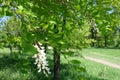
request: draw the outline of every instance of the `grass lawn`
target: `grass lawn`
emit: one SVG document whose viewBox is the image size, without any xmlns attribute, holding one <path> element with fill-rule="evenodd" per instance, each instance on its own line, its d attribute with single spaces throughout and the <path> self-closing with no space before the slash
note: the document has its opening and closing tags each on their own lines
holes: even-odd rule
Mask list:
<svg viewBox="0 0 120 80">
<path fill-rule="evenodd" d="M 101 77 L 108 80 L 120 80 L 120 69 L 118 69 L 112 68 L 102 64 L 87 60 L 83 59 L 79 59 L 85 64 L 87 70 L 89 74 L 94 76 Z M 94 57 L 99 59 L 103 59 L 108 61 L 111 62 L 118 64 L 120 64 L 120 49 L 101 49 L 92 48 L 88 49 L 83 49 L 82 51 L 83 55 L 88 56 Z"/>
<path fill-rule="evenodd" d="M 0 80 L 52 80 L 51 77 L 51 75 L 49 78 L 45 77 L 46 76 L 41 73 L 38 73 L 37 70 L 36 66 L 34 64 L 34 58 L 33 60 L 32 56 L 27 55 L 23 54 L 22 55 L 18 54 L 16 49 L 15 49 L 13 54 L 11 56 L 10 54 L 10 50 L 6 48 L 4 49 L 0 49 Z"/>
<path fill-rule="evenodd" d="M 89 49 L 83 49 L 82 51 L 83 55 L 94 57 L 100 59 L 106 60 L 110 62 L 116 63 L 120 65 L 120 49 L 104 49 L 100 48 L 100 49 L 95 48 L 91 48 Z"/>
<path fill-rule="evenodd" d="M 95 76 L 95 77 L 104 79 L 105 80 L 120 80 L 120 70 L 118 69 L 112 68 L 108 66 L 91 61 L 82 59 L 81 58 L 82 63 L 84 63 L 86 67 L 86 69 L 89 75 Z"/>
<path fill-rule="evenodd" d="M 107 65 L 100 64 L 92 61 L 86 60 L 83 58 L 79 56 L 72 56 L 66 59 L 65 59 L 63 55 L 61 55 L 61 80 L 120 80 L 120 70 L 106 66 Z M 22 56 L 15 56 L 11 57 L 9 54 L 9 49 L 1 49 L 0 52 L 0 80 L 53 80 L 53 63 L 52 52 L 48 51 L 49 53 L 48 57 L 49 65 L 49 66 L 51 69 L 52 74 L 48 77 L 47 78 L 41 73 L 37 73 L 36 66 L 32 63 L 34 63 L 34 60 L 30 58 L 30 59 L 25 57 L 25 55 L 21 57 Z M 92 48 L 90 49 L 84 49 L 81 51 L 80 52 L 85 54 L 82 55 L 87 55 L 96 57 L 103 58 L 108 60 L 117 62 L 117 59 L 119 62 L 119 50 L 117 49 L 112 49 L 112 52 L 111 49 L 96 49 Z M 75 59 L 81 61 L 81 64 L 73 64 L 69 62 L 72 60 Z M 113 58 L 114 57 L 115 60 L 110 60 L 111 58 L 111 54 Z M 92 53 L 95 52 L 96 52 L 96 54 Z M 25 66 L 26 64 L 27 66 L 27 67 Z M 84 69 L 85 67 L 86 69 L 86 70 Z M 113 54 L 116 53 L 118 54 Z M 29 57 L 31 57 L 30 55 Z M 99 55 L 101 56 L 98 56 Z"/>
</svg>

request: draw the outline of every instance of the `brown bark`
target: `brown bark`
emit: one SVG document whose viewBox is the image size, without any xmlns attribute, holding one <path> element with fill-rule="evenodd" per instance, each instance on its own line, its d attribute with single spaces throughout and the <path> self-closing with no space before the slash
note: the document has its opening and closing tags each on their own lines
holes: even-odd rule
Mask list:
<svg viewBox="0 0 120 80">
<path fill-rule="evenodd" d="M 104 35 L 104 46 L 107 47 L 107 37 L 108 36 Z"/>
<path fill-rule="evenodd" d="M 60 54 L 58 54 L 58 52 L 55 48 L 54 51 L 54 80 L 60 80 Z"/>
</svg>

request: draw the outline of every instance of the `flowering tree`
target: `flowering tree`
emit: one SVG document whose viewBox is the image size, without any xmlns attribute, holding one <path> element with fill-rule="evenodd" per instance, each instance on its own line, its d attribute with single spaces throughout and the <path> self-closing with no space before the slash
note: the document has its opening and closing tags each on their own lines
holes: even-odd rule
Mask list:
<svg viewBox="0 0 120 80">
<path fill-rule="evenodd" d="M 2 0 L 1 2 L 1 6 L 2 6 L 0 9 L 2 13 L 2 15 L 11 15 L 16 17 L 19 19 L 21 31 L 20 33 L 21 37 L 19 41 L 20 41 L 20 45 L 22 46 L 22 50 L 24 53 L 29 52 L 34 53 L 38 52 L 38 54 L 36 55 L 34 55 L 35 61 L 40 72 L 42 68 L 45 74 L 48 73 L 49 73 L 49 69 L 46 67 L 48 66 L 46 60 L 44 51 L 41 48 L 39 42 L 43 45 L 51 46 L 53 48 L 54 52 L 54 80 L 60 80 L 60 55 L 61 53 L 65 53 L 69 54 L 71 53 L 71 49 L 80 49 L 86 46 L 90 43 L 90 40 L 88 39 L 89 31 L 88 33 L 90 26 L 91 28 L 91 20 L 95 19 L 97 25 L 102 24 L 100 21 L 104 20 L 109 21 L 106 19 L 107 15 L 103 15 L 108 11 L 111 6 L 113 7 L 115 6 L 117 11 L 119 9 L 117 4 L 116 6 L 116 2 L 118 1 L 113 1 L 113 4 L 111 4 L 111 0 L 110 1 L 106 0 L 102 1 L 94 0 L 68 0 L 42 0 L 21 0 L 13 1 L 15 0 L 6 1 Z M 101 16 L 103 16 L 102 18 L 101 20 Z M 102 13 L 101 11 L 102 9 Z"/>
</svg>

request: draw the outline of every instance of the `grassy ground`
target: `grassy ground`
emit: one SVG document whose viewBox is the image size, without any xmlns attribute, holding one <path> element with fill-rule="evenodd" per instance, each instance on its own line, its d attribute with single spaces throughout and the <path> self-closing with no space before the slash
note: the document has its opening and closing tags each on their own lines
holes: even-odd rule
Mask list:
<svg viewBox="0 0 120 80">
<path fill-rule="evenodd" d="M 120 69 L 117 69 L 109 67 L 105 65 L 101 64 L 91 61 L 83 59 L 80 60 L 84 63 L 85 63 L 86 68 L 89 74 L 97 77 L 101 77 L 108 80 L 120 80 Z M 89 49 L 83 49 L 82 51 L 83 55 L 89 56 L 97 58 L 106 60 L 110 62 L 117 63 L 115 64 L 120 64 L 120 49 L 99 49 L 91 48 Z"/>
<path fill-rule="evenodd" d="M 63 55 L 61 55 L 61 80 L 119 80 L 120 78 L 120 70 L 109 67 L 102 64 L 101 64 L 87 60 L 84 59 L 79 56 L 72 56 L 66 59 L 65 59 Z M 0 51 L 0 80 L 53 80 L 53 60 L 51 56 L 52 56 L 52 52 L 49 51 L 49 53 L 51 53 L 48 57 L 49 65 L 51 69 L 52 74 L 47 78 L 41 73 L 37 73 L 36 66 L 33 64 L 34 62 L 33 58 L 32 60 L 30 55 L 29 58 L 24 57 L 27 55 L 19 56 L 21 55 L 13 56 L 11 57 L 9 53 L 9 49 L 3 49 L 1 50 Z M 111 51 L 108 49 L 96 49 L 92 48 L 94 49 L 82 49 L 84 50 L 80 53 L 84 53 L 84 55 L 89 55 L 89 56 L 93 54 L 93 52 L 95 52 L 99 55 L 98 53 L 102 53 L 102 55 L 111 56 L 111 55 L 115 57 L 115 63 L 118 59 L 119 54 L 119 50 L 117 51 L 116 49 Z M 73 64 L 69 62 L 74 59 L 76 59 L 82 62 L 79 64 Z M 100 56 L 100 58 L 108 58 L 106 59 L 110 60 L 109 57 Z M 86 66 L 86 70 L 84 69 Z M 97 54 L 93 55 L 96 56 L 96 55 Z M 118 54 L 113 54 L 116 53 Z M 110 52 L 112 53 L 109 53 Z"/>
<path fill-rule="evenodd" d="M 107 60 L 107 61 L 115 63 L 120 64 L 120 49 L 104 49 L 100 48 L 100 49 L 95 48 L 92 48 L 88 49 L 83 49 L 82 51 L 83 55 L 85 55 L 93 57 L 100 59 Z"/>
<path fill-rule="evenodd" d="M 81 61 L 85 64 L 86 68 L 87 71 L 89 75 L 95 76 L 95 77 L 104 79 L 105 80 L 119 80 L 120 78 L 120 70 L 106 66 L 106 65 L 101 64 L 87 60 L 81 59 Z"/>
<path fill-rule="evenodd" d="M 9 49 L 5 48 L 7 49 L 0 49 L 0 80 L 52 80 L 51 77 L 51 75 L 49 78 L 45 77 L 46 76 L 41 73 L 38 73 L 37 70 L 36 66 L 34 64 L 34 58 L 33 60 L 31 56 L 22 54 L 23 55 L 18 54 L 16 50 L 14 50 L 14 52 L 11 56 L 10 53 Z"/>
</svg>

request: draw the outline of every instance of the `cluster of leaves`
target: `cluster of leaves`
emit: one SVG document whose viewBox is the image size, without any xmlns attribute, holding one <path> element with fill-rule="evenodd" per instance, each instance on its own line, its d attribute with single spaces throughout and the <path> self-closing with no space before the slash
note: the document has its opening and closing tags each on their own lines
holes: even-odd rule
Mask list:
<svg viewBox="0 0 120 80">
<path fill-rule="evenodd" d="M 23 1 L 7 1 L 2 4 L 5 4 L 5 8 L 3 7 L 2 6 L 2 10 L 7 9 L 7 10 L 6 12 L 2 14 L 8 14 L 8 12 L 7 11 L 11 11 L 12 14 L 16 16 L 17 14 L 17 17 L 21 16 L 21 21 L 22 27 L 21 25 L 22 33 L 22 40 L 24 40 L 23 43 L 24 45 L 24 41 L 26 41 L 28 45 L 28 41 L 30 44 L 34 41 L 40 41 L 40 42 L 49 44 L 51 46 L 55 47 L 57 46 L 58 48 L 58 44 L 63 45 L 64 43 L 64 47 L 66 45 L 72 45 L 75 43 L 73 42 L 80 43 L 81 43 L 78 38 L 82 37 L 81 38 L 85 37 L 83 32 L 84 27 L 83 29 L 80 28 L 84 25 L 79 25 L 78 19 L 79 19 L 76 14 L 80 14 L 76 11 L 79 11 L 76 6 L 77 5 L 78 7 L 80 2 L 70 1 L 65 0 L 61 1 L 24 1 L 24 4 Z M 13 8 L 16 10 L 12 12 L 11 9 L 11 8 Z M 69 38 L 68 39 L 68 34 L 71 37 Z M 83 22 L 85 23 L 83 19 L 81 22 Z M 76 40 L 77 41 L 72 41 L 72 40 Z M 77 34 L 78 32 L 80 33 L 78 34 Z M 75 34 L 72 34 L 73 32 Z M 77 12 L 75 13 L 73 12 Z M 82 31 L 80 32 L 78 31 Z M 82 32 L 83 34 L 81 34 Z M 83 39 L 82 41 L 84 41 Z M 72 33 L 71 32 L 72 30 Z M 76 39 L 73 39 L 74 38 Z M 78 47 L 78 44 L 77 45 Z"/>
</svg>

